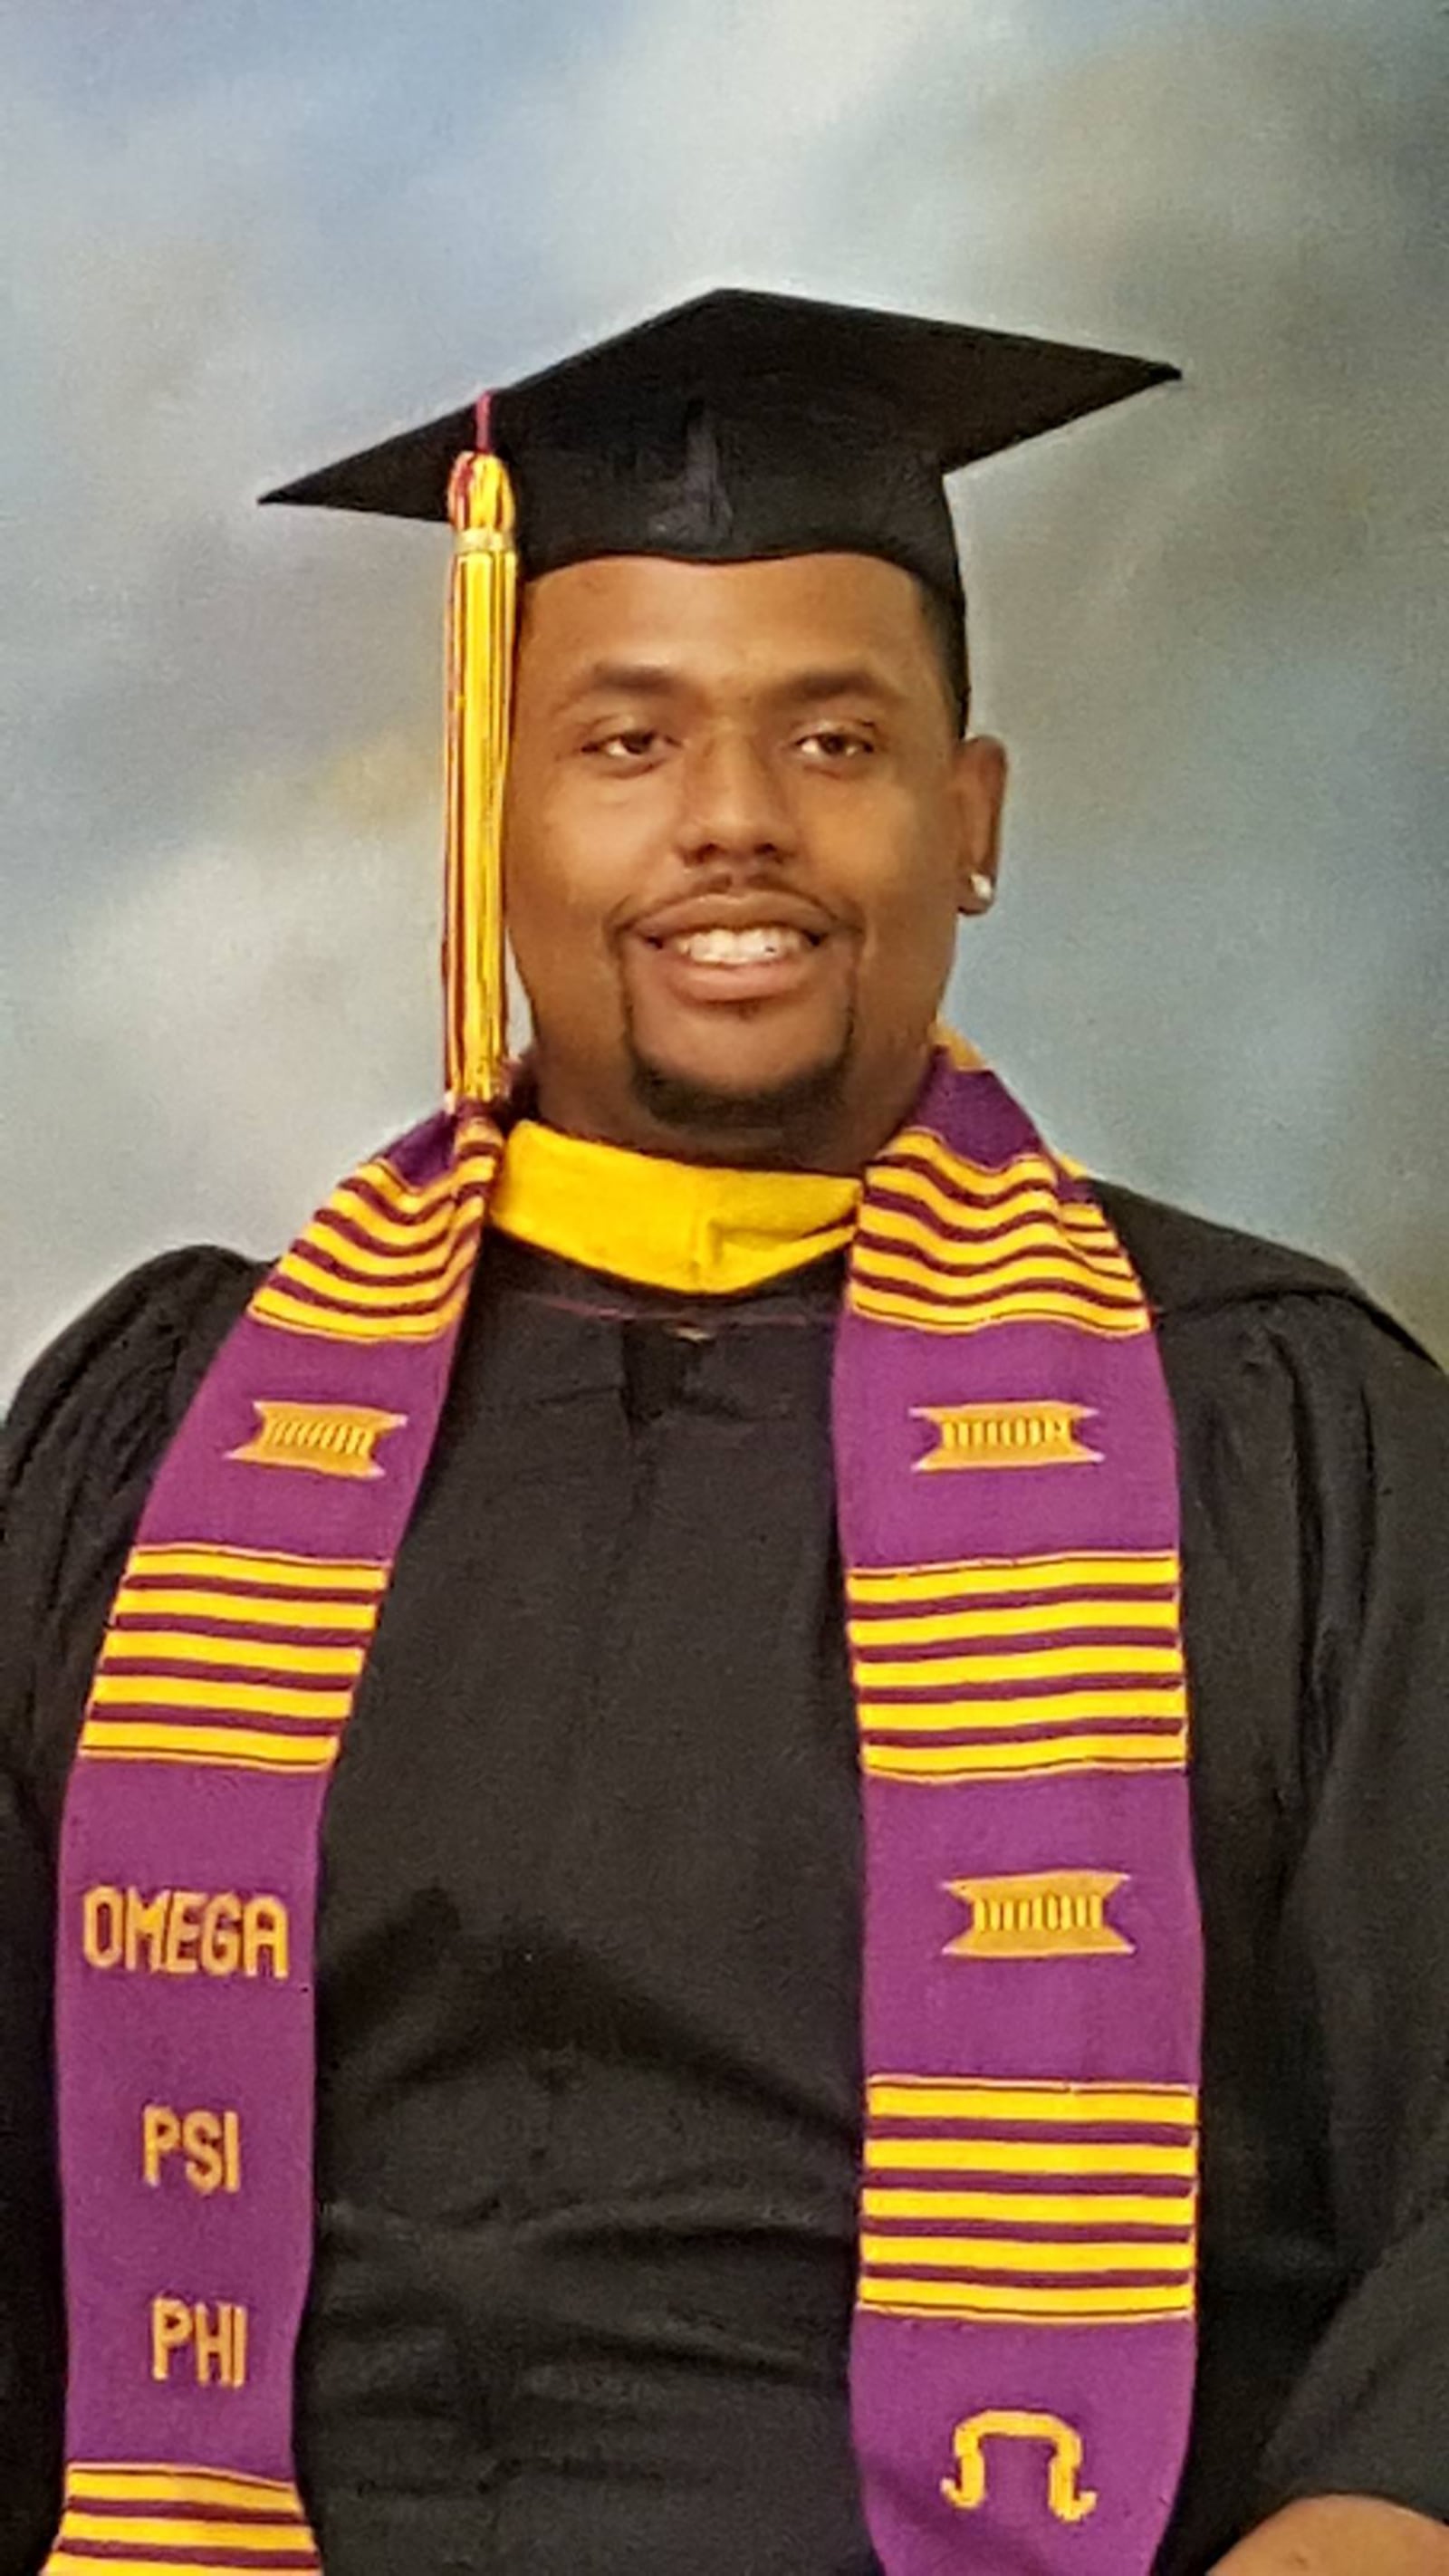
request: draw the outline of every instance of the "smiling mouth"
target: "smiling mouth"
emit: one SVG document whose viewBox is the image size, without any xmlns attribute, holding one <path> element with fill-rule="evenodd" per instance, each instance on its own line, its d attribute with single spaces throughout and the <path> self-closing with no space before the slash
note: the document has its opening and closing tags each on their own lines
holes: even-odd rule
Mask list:
<svg viewBox="0 0 1449 2576">
<path fill-rule="evenodd" d="M 715 925 L 649 939 L 650 946 L 694 964 L 724 968 L 757 966 L 804 956 L 820 945 L 823 937 L 791 924 L 758 924 L 740 928 Z"/>
</svg>

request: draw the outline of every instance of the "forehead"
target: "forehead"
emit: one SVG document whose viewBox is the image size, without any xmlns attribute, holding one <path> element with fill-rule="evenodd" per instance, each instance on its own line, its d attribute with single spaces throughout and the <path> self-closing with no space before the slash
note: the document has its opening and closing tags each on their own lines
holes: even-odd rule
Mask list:
<svg viewBox="0 0 1449 2576">
<path fill-rule="evenodd" d="M 533 580 L 524 593 L 522 656 L 532 675 L 565 677 L 580 665 L 602 658 L 645 663 L 701 680 L 733 673 L 776 676 L 793 662 L 817 663 L 866 656 L 903 675 L 928 651 L 920 589 L 910 573 L 875 556 L 843 551 L 708 565 L 652 555 L 590 558 Z"/>
</svg>

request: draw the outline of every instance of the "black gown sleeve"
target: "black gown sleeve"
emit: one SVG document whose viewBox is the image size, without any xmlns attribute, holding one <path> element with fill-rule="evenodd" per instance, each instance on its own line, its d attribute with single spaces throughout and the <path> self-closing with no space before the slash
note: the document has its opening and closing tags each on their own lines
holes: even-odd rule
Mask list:
<svg viewBox="0 0 1449 2576">
<path fill-rule="evenodd" d="M 58 2240 L 48 2062 L 51 1886 L 41 1845 L 18 1783 L 0 1770 L 0 2569 L 4 2576 L 31 2576 L 54 2529 L 53 2501 L 59 2453 L 61 2385 Z"/>
<path fill-rule="evenodd" d="M 1306 1538 L 1318 1570 L 1303 1744 L 1303 1832 L 1285 1894 L 1283 1930 L 1319 2086 L 1320 2183 L 1330 2212 L 1345 2288 L 1263 2453 L 1256 2490 L 1258 2520 L 1298 2497 L 1345 2492 L 1386 2499 L 1449 2524 L 1449 1381 L 1420 1351 L 1345 1298 L 1302 1300 L 1296 1339 L 1298 1428 L 1315 1512 Z"/>
<path fill-rule="evenodd" d="M 131 1529 L 170 1433 L 258 1275 L 254 1266 L 227 1252 L 205 1248 L 164 1256 L 124 1279 L 60 1336 L 26 1376 L 0 1435 L 0 2576 L 34 2576 L 55 2531 L 62 2443 L 63 2331 L 51 2055 L 54 1834 L 90 1671 Z"/>
</svg>

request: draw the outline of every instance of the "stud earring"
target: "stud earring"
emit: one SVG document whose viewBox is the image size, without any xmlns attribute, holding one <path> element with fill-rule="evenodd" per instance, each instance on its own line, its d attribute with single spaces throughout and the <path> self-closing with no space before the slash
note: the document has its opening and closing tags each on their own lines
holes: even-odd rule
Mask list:
<svg viewBox="0 0 1449 2576">
<path fill-rule="evenodd" d="M 992 879 L 983 872 L 972 872 L 969 881 L 972 891 L 981 905 L 986 908 L 993 901 L 995 889 Z"/>
</svg>

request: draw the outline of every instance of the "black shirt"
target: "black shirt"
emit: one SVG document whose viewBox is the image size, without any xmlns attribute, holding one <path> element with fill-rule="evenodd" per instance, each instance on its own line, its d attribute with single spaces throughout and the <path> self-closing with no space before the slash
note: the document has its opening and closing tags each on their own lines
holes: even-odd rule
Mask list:
<svg viewBox="0 0 1449 2576">
<path fill-rule="evenodd" d="M 829 1356 L 840 1274 L 828 1263 L 749 1297 L 692 1306 L 489 1240 L 446 1411 L 326 1811 L 319 1941 L 318 2233 L 297 2381 L 299 2473 L 332 2576 L 867 2576 L 874 2563 L 861 2519 L 845 2404 L 858 2142 L 859 1824 L 829 1465 Z M 1449 2517 L 1449 1954 L 1438 1898 L 1449 1871 L 1449 1388 L 1335 1273 L 1104 1189 L 1157 1308 L 1182 1457 L 1187 1649 L 1195 1709 L 1194 1814 L 1208 1951 L 1201 2368 L 1192 2451 L 1162 2576 L 1196 2576 L 1246 2525 L 1295 2493 L 1359 2490 Z M 71 1329 L 28 1380 L 11 1422 L 11 1502 L 0 1572 L 0 2210 L 0 2576 L 38 2567 L 55 2514 L 61 2376 L 48 2043 L 53 1840 L 85 1687 L 129 1534 L 164 1440 L 257 1273 L 205 1250 L 150 1264 Z"/>
</svg>

